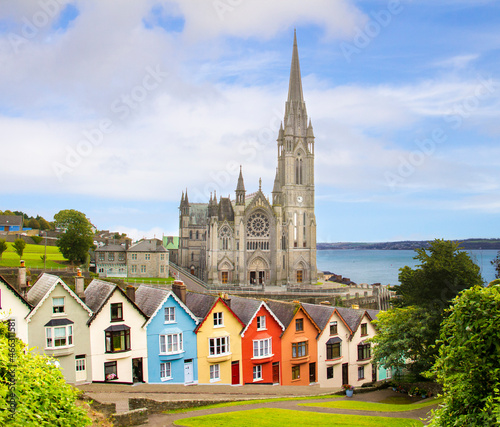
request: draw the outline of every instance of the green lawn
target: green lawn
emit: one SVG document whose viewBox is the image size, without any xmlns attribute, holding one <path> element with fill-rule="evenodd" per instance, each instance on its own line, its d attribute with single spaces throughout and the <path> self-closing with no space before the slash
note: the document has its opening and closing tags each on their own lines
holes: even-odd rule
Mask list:
<svg viewBox="0 0 500 427">
<path fill-rule="evenodd" d="M 32 244 L 26 244 L 22 258 L 25 262 L 25 265 L 29 268 L 44 268 L 44 263 L 41 258 L 45 252 L 45 247 L 43 243 L 38 244 L 40 245 Z M 46 268 L 64 268 L 68 265 L 65 264 L 66 260 L 60 252 L 58 247 L 54 246 L 47 246 L 47 259 Z M 20 259 L 18 254 L 14 250 L 12 243 L 7 243 L 8 248 L 2 255 L 0 262 L 0 266 L 5 267 L 18 267 Z"/>
<path fill-rule="evenodd" d="M 443 401 L 442 397 L 437 399 L 432 399 L 421 403 L 407 404 L 395 404 L 379 403 L 355 401 L 347 399 L 329 402 L 308 403 L 298 404 L 301 406 L 306 406 L 321 407 L 343 409 L 377 412 L 397 412 L 410 411 L 423 408 L 441 403 Z"/>
<path fill-rule="evenodd" d="M 119 279 L 129 283 L 142 283 L 146 284 L 150 283 L 157 284 L 171 284 L 173 283 L 175 279 L 171 277 L 167 278 L 134 278 L 131 277 L 127 278 L 117 278 Z"/>
<path fill-rule="evenodd" d="M 409 427 L 424 426 L 421 421 L 399 418 L 348 415 L 315 413 L 315 412 L 268 408 L 258 409 L 246 410 L 193 417 L 175 421 L 174 425 L 184 426 L 201 427 L 205 426 L 209 427 L 218 426 L 246 427 L 250 425 L 267 427 L 288 425 L 311 426 L 355 426 L 362 427 L 366 426 L 375 427 Z"/>
</svg>

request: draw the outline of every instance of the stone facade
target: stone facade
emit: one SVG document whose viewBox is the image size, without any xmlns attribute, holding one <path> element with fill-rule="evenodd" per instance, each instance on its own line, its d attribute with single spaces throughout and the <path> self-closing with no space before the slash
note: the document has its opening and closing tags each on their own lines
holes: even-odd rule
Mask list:
<svg viewBox="0 0 500 427">
<path fill-rule="evenodd" d="M 316 222 L 314 208 L 314 135 L 311 121 L 307 115 L 302 88 L 297 43 L 294 38 L 288 97 L 285 106 L 285 115 L 278 134 L 278 162 L 271 200 L 262 192 L 260 181 L 258 192 L 246 194 L 242 170 L 238 180 L 234 200 L 222 197 L 218 200 L 216 194 L 211 195 L 209 203 L 190 203 L 187 192 L 182 194 L 180 207 L 179 242 L 178 264 L 201 279 L 213 284 L 277 285 L 298 284 L 312 284 L 317 282 L 316 251 Z"/>
</svg>

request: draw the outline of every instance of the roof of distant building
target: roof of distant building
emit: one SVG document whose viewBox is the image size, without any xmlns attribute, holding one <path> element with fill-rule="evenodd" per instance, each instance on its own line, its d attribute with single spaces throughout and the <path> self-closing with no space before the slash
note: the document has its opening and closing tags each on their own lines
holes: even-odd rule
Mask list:
<svg viewBox="0 0 500 427">
<path fill-rule="evenodd" d="M 144 239 L 133 245 L 129 249 L 130 252 L 168 252 L 163 245 L 161 240 L 155 238 L 153 239 Z"/>
<path fill-rule="evenodd" d="M 22 226 L 23 222 L 23 217 L 18 215 L 0 215 L 0 226 L 7 226 L 5 225 L 14 226 Z"/>
</svg>

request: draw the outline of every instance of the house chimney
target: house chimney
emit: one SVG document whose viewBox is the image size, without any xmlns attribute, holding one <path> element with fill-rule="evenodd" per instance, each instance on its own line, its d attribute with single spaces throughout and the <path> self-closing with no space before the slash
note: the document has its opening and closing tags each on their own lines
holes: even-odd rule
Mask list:
<svg viewBox="0 0 500 427">
<path fill-rule="evenodd" d="M 183 281 L 179 280 L 175 280 L 172 286 L 172 292 L 180 299 L 182 303 L 186 304 L 186 294 L 187 288 Z"/>
<path fill-rule="evenodd" d="M 79 298 L 84 302 L 85 302 L 85 298 L 84 289 L 85 288 L 84 281 L 84 277 L 82 276 L 81 269 L 77 267 L 77 275 L 75 278 L 75 291 Z"/>
<path fill-rule="evenodd" d="M 20 260 L 20 266 L 18 270 L 18 288 L 19 292 L 23 293 L 26 287 L 26 269 L 24 260 Z"/>
<path fill-rule="evenodd" d="M 128 285 L 126 288 L 126 293 L 130 300 L 134 302 L 135 302 L 135 287 L 132 285 Z"/>
</svg>

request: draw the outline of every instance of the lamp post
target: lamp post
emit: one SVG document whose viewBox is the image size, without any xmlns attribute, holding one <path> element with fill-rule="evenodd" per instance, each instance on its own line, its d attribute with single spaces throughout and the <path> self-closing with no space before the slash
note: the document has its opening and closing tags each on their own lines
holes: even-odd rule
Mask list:
<svg viewBox="0 0 500 427">
<path fill-rule="evenodd" d="M 47 230 L 44 231 L 45 235 L 45 245 L 44 262 L 44 270 L 46 270 L 47 251 Z"/>
</svg>

